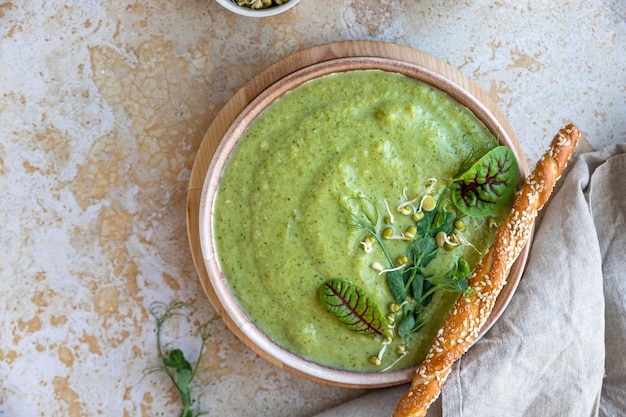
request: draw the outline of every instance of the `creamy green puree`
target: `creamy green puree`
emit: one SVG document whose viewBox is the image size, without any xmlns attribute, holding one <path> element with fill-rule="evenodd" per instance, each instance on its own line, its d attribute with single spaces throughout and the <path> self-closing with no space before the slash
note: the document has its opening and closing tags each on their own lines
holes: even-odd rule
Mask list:
<svg viewBox="0 0 626 417">
<path fill-rule="evenodd" d="M 228 282 L 242 307 L 267 334 L 286 348 L 318 363 L 349 370 L 380 371 L 397 360 L 396 348 L 403 342 L 397 336 L 387 349 L 381 366 L 372 365 L 369 359 L 380 351 L 383 338 L 354 333 L 329 312 L 319 298 L 319 286 L 330 278 L 341 278 L 364 288 L 386 315 L 393 298 L 385 278 L 370 267 L 375 263 L 389 265 L 379 246 L 366 254 L 361 244 L 368 234 L 362 230 L 347 227 L 338 221 L 341 199 L 362 196 L 375 203 L 384 218 L 386 200 L 395 218 L 394 229 L 399 233 L 413 221 L 395 211 L 398 204 L 425 193 L 429 178 L 437 178 L 437 190 L 445 187 L 473 148 L 497 146 L 497 140 L 470 111 L 437 89 L 403 75 L 373 70 L 332 74 L 310 81 L 286 94 L 265 110 L 247 130 L 230 158 L 222 178 L 215 203 L 214 228 L 218 259 Z M 423 328 L 411 337 L 406 354 L 393 368 L 412 366 L 423 359 L 437 330 L 460 294 L 441 290 L 436 292 L 428 308 L 431 317 Z M 432 274 L 443 273 L 451 268 L 459 257 L 464 257 L 473 269 L 480 256 L 474 248 L 464 245 L 442 253 L 427 268 Z M 464 218 L 467 225 L 464 235 L 481 253 L 491 243 L 494 231 L 484 218 Z M 388 241 L 388 249 L 394 256 L 406 254 L 407 241 Z"/>
</svg>

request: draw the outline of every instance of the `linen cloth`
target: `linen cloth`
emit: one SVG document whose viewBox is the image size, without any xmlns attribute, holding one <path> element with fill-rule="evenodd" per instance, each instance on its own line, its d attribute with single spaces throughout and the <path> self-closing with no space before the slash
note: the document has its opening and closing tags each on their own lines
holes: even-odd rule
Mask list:
<svg viewBox="0 0 626 417">
<path fill-rule="evenodd" d="M 618 144 L 606 149 L 583 154 L 573 161 L 538 220 L 533 244 L 525 273 L 511 302 L 495 325 L 455 364 L 438 400 L 429 410 L 427 417 L 535 417 L 539 416 L 588 417 L 626 417 L 626 144 Z M 395 407 L 408 385 L 376 390 L 352 401 L 321 413 L 316 417 L 372 417 L 391 416 Z"/>
</svg>

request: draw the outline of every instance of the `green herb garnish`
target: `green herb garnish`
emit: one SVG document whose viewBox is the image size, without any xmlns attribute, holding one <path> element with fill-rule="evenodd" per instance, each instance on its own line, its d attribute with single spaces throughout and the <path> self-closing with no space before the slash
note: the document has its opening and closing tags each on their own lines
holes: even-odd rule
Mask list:
<svg viewBox="0 0 626 417">
<path fill-rule="evenodd" d="M 339 223 L 347 227 L 366 231 L 369 235 L 362 243 L 362 244 L 367 253 L 376 241 L 383 250 L 388 262 L 392 264 L 392 259 L 390 255 L 382 241 L 383 235 L 378 233 L 377 229 L 380 219 L 379 211 L 374 203 L 368 199 L 363 197 L 348 198 L 346 202 L 341 199 L 339 203 L 342 209 L 337 218 Z M 349 206 L 350 203 L 358 205 L 358 209 L 355 213 Z"/>
<path fill-rule="evenodd" d="M 193 366 L 189 363 L 180 349 L 173 349 L 166 355 L 162 342 L 162 333 L 163 327 L 168 320 L 175 316 L 190 317 L 182 311 L 191 308 L 187 303 L 179 302 L 174 302 L 168 305 L 161 302 L 156 302 L 151 304 L 149 311 L 156 321 L 156 338 L 158 354 L 162 365 L 149 369 L 146 375 L 155 372 L 162 372 L 166 374 L 178 392 L 183 408 L 180 417 L 196 417 L 206 413 L 201 412 L 193 413 L 192 406 L 194 401 L 191 392 L 191 384 L 196 374 L 203 353 L 206 340 L 210 337 L 209 326 L 214 319 L 213 318 L 198 326 L 201 342 L 199 353 Z"/>
<path fill-rule="evenodd" d="M 465 292 L 469 290 L 467 280 L 471 276 L 471 271 L 468 263 L 464 259 L 459 258 L 455 266 L 443 276 L 434 276 L 427 279 L 434 286 L 427 292 L 422 294 L 422 300 L 428 297 L 433 292 L 438 289 L 455 292 Z"/>
<path fill-rule="evenodd" d="M 372 298 L 361 288 L 345 280 L 333 279 L 321 285 L 320 298 L 329 310 L 351 329 L 364 334 L 383 336 L 381 351 L 369 360 L 376 365 L 380 365 L 386 348 L 396 336 L 401 338 L 403 343 L 398 352 L 399 357 L 388 369 L 394 366 L 406 353 L 406 348 L 412 335 L 419 331 L 428 321 L 431 315 L 427 308 L 437 291 L 443 291 L 462 294 L 472 290 L 467 283 L 471 273 L 470 267 L 465 259 L 458 257 L 450 270 L 443 274 L 427 276 L 427 267 L 442 250 L 452 250 L 457 247 L 467 245 L 478 251 L 464 236 L 466 226 L 463 216 L 482 217 L 493 216 L 513 195 L 517 187 L 518 169 L 512 150 L 501 145 L 482 155 L 473 151 L 461 165 L 455 178 L 442 187 L 436 189 L 437 180 L 433 178 L 428 179 L 423 195 L 410 199 L 404 193 L 405 201 L 396 207 L 398 213 L 412 217 L 413 223 L 402 234 L 396 234 L 393 227 L 395 219 L 385 199 L 387 215 L 383 222 L 375 204 L 364 196 L 339 200 L 342 211 L 338 214 L 338 221 L 345 226 L 362 230 L 368 234 L 360 243 L 366 253 L 380 246 L 388 264 L 387 268 L 377 263 L 371 265 L 380 275 L 385 274 L 388 288 L 396 301 L 389 306 L 390 313 L 385 318 Z M 393 259 L 385 241 L 400 240 L 408 242 L 405 253 Z"/>
</svg>

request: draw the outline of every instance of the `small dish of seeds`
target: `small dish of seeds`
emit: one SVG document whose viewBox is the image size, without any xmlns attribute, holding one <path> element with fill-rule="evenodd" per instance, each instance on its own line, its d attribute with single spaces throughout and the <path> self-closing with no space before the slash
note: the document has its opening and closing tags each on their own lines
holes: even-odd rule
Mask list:
<svg viewBox="0 0 626 417">
<path fill-rule="evenodd" d="M 263 17 L 272 16 L 288 10 L 295 6 L 300 0 L 217 0 L 218 3 L 230 11 L 243 16 L 254 17 Z"/>
</svg>

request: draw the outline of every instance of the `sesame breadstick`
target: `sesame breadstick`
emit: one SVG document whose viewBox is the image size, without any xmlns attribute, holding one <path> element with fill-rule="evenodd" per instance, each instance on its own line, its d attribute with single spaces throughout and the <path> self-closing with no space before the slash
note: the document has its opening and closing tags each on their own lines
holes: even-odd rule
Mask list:
<svg viewBox="0 0 626 417">
<path fill-rule="evenodd" d="M 418 417 L 425 416 L 428 408 L 437 398 L 454 362 L 460 358 L 474 342 L 494 307 L 495 301 L 506 280 L 512 265 L 526 244 L 532 230 L 537 213 L 545 204 L 576 146 L 580 133 L 576 126 L 570 124 L 560 129 L 552 141 L 549 149 L 538 162 L 535 168 L 517 193 L 511 211 L 499 227 L 494 242 L 474 270 L 468 282 L 472 290 L 459 298 L 438 333 L 424 361 L 418 366 L 410 388 L 399 402 L 392 417 Z"/>
</svg>

